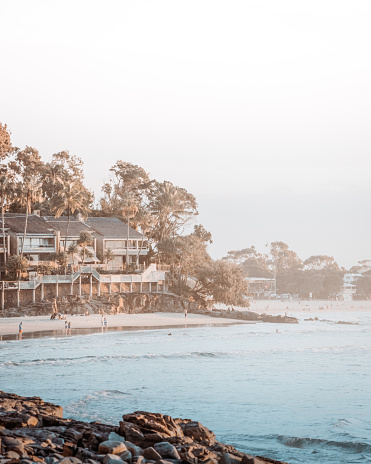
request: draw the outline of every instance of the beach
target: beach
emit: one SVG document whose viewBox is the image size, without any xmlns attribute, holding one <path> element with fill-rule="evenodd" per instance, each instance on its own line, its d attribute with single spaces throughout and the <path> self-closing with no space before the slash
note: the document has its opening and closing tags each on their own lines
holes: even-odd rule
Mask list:
<svg viewBox="0 0 371 464">
<path fill-rule="evenodd" d="M 175 327 L 211 325 L 222 325 L 237 324 L 235 319 L 218 318 L 188 313 L 186 319 L 184 313 L 157 313 L 135 314 L 126 314 L 122 313 L 115 315 L 105 315 L 107 322 L 107 330 L 115 328 L 119 328 L 122 330 L 162 328 L 169 327 Z M 24 335 L 28 333 L 43 333 L 58 332 L 65 333 L 65 321 L 71 322 L 71 333 L 78 331 L 99 330 L 102 328 L 101 315 L 97 314 L 92 314 L 87 316 L 75 315 L 67 315 L 65 320 L 56 319 L 52 320 L 49 316 L 42 316 L 3 318 L 0 319 L 0 336 L 17 335 L 20 322 L 22 322 Z"/>
<path fill-rule="evenodd" d="M 345 314 L 371 311 L 371 301 L 338 301 L 316 300 L 293 300 L 289 301 L 271 300 L 257 300 L 252 302 L 249 308 L 235 307 L 239 311 L 252 311 L 260 314 L 283 315 L 298 317 L 305 314 L 309 318 L 311 313 L 318 315 Z M 183 313 L 157 312 L 156 313 L 134 314 L 121 313 L 114 315 L 105 315 L 107 322 L 107 330 L 125 330 L 162 328 L 211 325 L 225 325 L 248 322 L 244 321 L 236 321 L 236 319 L 221 318 L 204 315 L 188 313 L 186 319 Z M 64 334 L 66 320 L 71 323 L 71 333 L 86 333 L 102 329 L 101 315 L 97 314 L 86 315 L 65 315 L 66 319 L 52 319 L 48 316 L 39 316 L 0 318 L 0 336 L 17 336 L 20 322 L 23 326 L 23 334 L 38 333 L 39 336 L 59 333 Z M 216 309 L 228 309 L 226 305 L 216 305 Z"/>
</svg>

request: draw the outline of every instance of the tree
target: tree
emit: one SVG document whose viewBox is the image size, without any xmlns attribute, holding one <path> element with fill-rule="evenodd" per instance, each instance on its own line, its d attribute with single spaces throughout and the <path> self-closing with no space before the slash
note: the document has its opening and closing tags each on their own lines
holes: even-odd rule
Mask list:
<svg viewBox="0 0 371 464">
<path fill-rule="evenodd" d="M 20 279 L 21 274 L 22 272 L 26 272 L 29 266 L 29 261 L 24 257 L 19 256 L 21 255 L 14 255 L 9 257 L 9 259 L 7 263 L 7 269 L 13 276 L 13 278 Z"/>
<path fill-rule="evenodd" d="M 139 211 L 139 212 L 136 217 L 136 222 L 137 226 L 141 229 L 142 237 L 141 243 L 139 248 L 138 250 L 137 259 L 136 257 L 137 264 L 139 264 L 139 260 L 140 252 L 143 246 L 144 240 L 144 236 L 153 228 L 156 223 L 156 221 L 155 217 L 151 214 L 149 210 L 148 210 L 144 208 Z"/>
<path fill-rule="evenodd" d="M 0 161 L 3 161 L 8 155 L 12 150 L 12 149 L 11 136 L 10 138 L 11 133 L 8 129 L 6 124 L 3 125 L 0 121 Z"/>
<path fill-rule="evenodd" d="M 87 205 L 92 204 L 93 195 L 84 185 L 83 163 L 81 159 L 70 155 L 68 151 L 62 151 L 52 155 L 51 161 L 46 163 L 42 175 L 44 199 L 45 201 L 43 211 L 48 215 L 52 210 L 52 201 L 55 195 L 61 195 L 64 190 L 66 185 L 71 183 L 75 185 L 77 190 L 79 190 L 86 199 Z"/>
<path fill-rule="evenodd" d="M 5 209 L 10 205 L 15 193 L 15 189 L 16 187 L 12 178 L 10 174 L 6 175 L 2 174 L 0 177 L 0 200 L 1 204 L 2 226 L 2 230 L 4 253 L 4 263 L 6 266 L 7 260 L 7 255 L 10 251 L 6 249 L 5 222 Z"/>
<path fill-rule="evenodd" d="M 17 190 L 17 197 L 20 204 L 25 207 L 26 213 L 24 229 L 20 256 L 23 257 L 25 241 L 27 232 L 28 217 L 32 210 L 32 204 L 42 201 L 42 189 L 41 183 L 36 176 L 24 177 L 23 182 L 18 183 Z"/>
<path fill-rule="evenodd" d="M 166 181 L 162 183 L 153 182 L 150 194 L 149 208 L 151 212 L 157 219 L 157 223 L 152 234 L 154 238 L 158 241 L 180 234 L 188 222 L 198 214 L 196 201 L 195 197 L 184 189 L 173 185 L 171 182 Z"/>
<path fill-rule="evenodd" d="M 82 265 L 84 265 L 86 256 L 87 257 L 91 257 L 93 256 L 88 247 L 92 246 L 93 242 L 93 238 L 89 232 L 81 232 L 80 235 L 79 239 L 77 243 L 80 249 L 80 255 L 82 259 Z"/>
<path fill-rule="evenodd" d="M 70 257 L 71 255 L 73 265 L 75 265 L 75 260 L 74 262 L 75 256 L 79 250 L 79 245 L 76 243 L 72 243 L 68 248 L 67 253 Z"/>
<path fill-rule="evenodd" d="M 211 294 L 214 302 L 229 305 L 245 306 L 248 305 L 248 288 L 246 280 L 242 270 L 238 265 L 221 260 L 213 262 L 199 269 L 198 274 L 198 279 L 193 292 L 205 299 Z"/>
<path fill-rule="evenodd" d="M 69 182 L 64 185 L 63 190 L 60 190 L 58 194 L 53 197 L 51 203 L 51 208 L 55 215 L 55 217 L 60 217 L 63 213 L 67 214 L 67 222 L 65 236 L 65 245 L 64 249 L 67 250 L 67 240 L 70 222 L 71 215 L 77 212 L 84 214 L 88 214 L 88 205 L 89 199 L 86 194 L 87 191 L 81 190 L 81 186 L 79 183 Z"/>
<path fill-rule="evenodd" d="M 224 260 L 238 265 L 243 269 L 246 276 L 253 277 L 260 277 L 269 278 L 273 277 L 273 273 L 271 268 L 271 264 L 267 255 L 259 253 L 254 246 L 240 250 L 233 250 L 228 252 L 226 257 L 221 258 Z"/>
<path fill-rule="evenodd" d="M 148 188 L 151 183 L 148 173 L 142 168 L 131 163 L 119 160 L 110 170 L 111 174 L 110 180 L 103 185 L 102 190 L 104 194 L 100 201 L 100 205 L 103 212 L 108 215 L 120 215 L 127 202 L 127 197 L 130 196 L 139 210 L 144 204 Z"/>
<path fill-rule="evenodd" d="M 103 262 L 108 265 L 109 262 L 113 260 L 115 255 L 114 255 L 113 251 L 109 248 L 108 248 L 104 251 L 103 258 Z"/>
<path fill-rule="evenodd" d="M 130 219 L 134 218 L 136 214 L 137 214 L 139 209 L 136 203 L 136 201 L 135 196 L 131 194 L 127 194 L 124 200 L 123 206 L 122 209 L 122 216 L 126 219 L 127 225 L 127 235 L 126 258 L 126 266 L 130 265 L 129 264 L 129 251 Z"/>
</svg>

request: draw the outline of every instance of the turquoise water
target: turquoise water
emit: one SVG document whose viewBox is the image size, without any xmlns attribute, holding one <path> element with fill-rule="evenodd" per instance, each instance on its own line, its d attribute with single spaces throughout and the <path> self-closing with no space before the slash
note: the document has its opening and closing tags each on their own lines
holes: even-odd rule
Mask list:
<svg viewBox="0 0 371 464">
<path fill-rule="evenodd" d="M 242 451 L 293 463 L 342 464 L 371 462 L 371 315 L 356 313 L 333 314 L 329 321 L 301 322 L 297 325 L 275 324 L 250 324 L 225 327 L 208 327 L 172 329 L 163 329 L 146 331 L 106 333 L 0 342 L 0 386 L 2 390 L 28 396 L 36 395 L 64 406 L 65 416 L 85 420 L 99 420 L 116 424 L 123 414 L 138 410 L 167 413 L 173 416 L 198 420 L 216 433 L 218 440 L 235 446 Z M 333 323 L 339 319 L 356 323 L 352 325 L 341 325 Z"/>
</svg>

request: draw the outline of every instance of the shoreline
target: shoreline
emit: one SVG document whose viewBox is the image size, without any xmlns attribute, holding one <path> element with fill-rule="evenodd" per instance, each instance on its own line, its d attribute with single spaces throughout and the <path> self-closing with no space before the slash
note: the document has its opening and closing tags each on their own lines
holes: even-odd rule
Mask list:
<svg viewBox="0 0 371 464">
<path fill-rule="evenodd" d="M 97 314 L 92 314 L 88 316 L 71 315 L 67 315 L 66 320 L 71 323 L 71 330 L 65 330 L 65 320 L 51 319 L 47 316 L 31 316 L 8 318 L 0 319 L 0 340 L 18 340 L 18 323 L 23 322 L 23 328 L 22 339 L 50 337 L 58 337 L 122 331 L 154 330 L 156 329 L 222 326 L 244 323 L 252 323 L 252 322 L 234 319 L 218 318 L 196 314 L 188 314 L 186 319 L 182 313 L 157 313 L 135 314 L 122 314 L 113 315 L 106 315 L 108 326 L 102 328 L 101 323 L 101 315 Z"/>
</svg>

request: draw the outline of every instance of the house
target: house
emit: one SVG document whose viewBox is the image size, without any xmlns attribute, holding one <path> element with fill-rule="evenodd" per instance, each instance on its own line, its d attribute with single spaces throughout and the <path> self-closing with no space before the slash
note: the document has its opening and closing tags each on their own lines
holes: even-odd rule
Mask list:
<svg viewBox="0 0 371 464">
<path fill-rule="evenodd" d="M 107 250 L 111 250 L 113 254 L 113 259 L 111 263 L 112 267 L 121 268 L 126 262 L 127 256 L 129 264 L 145 264 L 148 251 L 148 238 L 143 235 L 139 232 L 132 228 L 118 218 L 110 217 L 90 217 L 83 222 L 95 230 L 96 246 L 97 255 L 102 257 Z"/>
<path fill-rule="evenodd" d="M 96 244 L 95 231 L 89 226 L 80 220 L 71 216 L 69 221 L 67 216 L 63 216 L 56 218 L 53 216 L 43 216 L 42 219 L 44 220 L 59 232 L 59 238 L 58 250 L 59 252 L 68 251 L 68 248 L 72 245 L 76 245 L 82 232 L 86 232 L 90 234 L 92 239 L 92 245 L 87 247 L 89 254 L 83 261 L 86 263 L 100 262 L 96 255 Z M 76 261 L 81 261 L 81 257 L 77 254 Z M 71 265 L 74 260 L 75 259 L 71 259 Z"/>
<path fill-rule="evenodd" d="M 248 283 L 248 290 L 249 294 L 253 296 L 255 299 L 264 298 L 270 298 L 276 296 L 276 283 L 275 279 L 270 278 L 258 277 L 246 277 L 245 279 Z"/>
<path fill-rule="evenodd" d="M 59 232 L 53 227 L 37 215 L 31 213 L 28 217 L 26 233 L 23 251 L 23 255 L 30 261 L 30 263 L 35 265 L 52 261 L 50 255 L 57 252 L 59 240 Z M 9 234 L 10 255 L 20 255 L 21 253 L 26 219 L 26 214 L 6 214 L 4 221 Z"/>
</svg>

